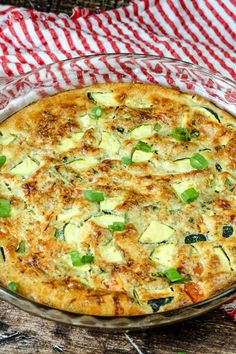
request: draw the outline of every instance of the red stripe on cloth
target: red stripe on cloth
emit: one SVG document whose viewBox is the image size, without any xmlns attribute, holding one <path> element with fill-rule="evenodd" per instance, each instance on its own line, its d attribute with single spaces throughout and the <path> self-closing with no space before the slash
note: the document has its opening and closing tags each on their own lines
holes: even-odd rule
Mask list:
<svg viewBox="0 0 236 354">
<path fill-rule="evenodd" d="M 184 0 L 179 0 L 183 10 L 184 10 L 189 17 L 192 23 L 197 27 L 199 31 L 205 39 L 209 42 L 210 46 L 206 43 L 204 43 L 200 41 L 201 45 L 202 43 L 210 53 L 213 57 L 214 56 L 220 60 L 219 58 L 215 56 L 214 52 L 211 47 L 214 46 L 220 50 L 224 54 L 226 58 L 228 58 L 232 61 L 236 63 L 236 58 L 231 56 L 231 55 L 216 43 L 209 35 L 205 30 L 203 26 L 197 21 L 197 17 L 192 14 L 186 5 Z"/>
<path fill-rule="evenodd" d="M 146 24 L 143 18 L 143 16 L 140 16 L 139 13 L 138 7 L 136 3 L 133 3 L 133 8 L 134 14 L 137 18 L 140 24 L 141 24 L 148 28 L 148 32 L 145 33 L 155 42 L 156 41 L 156 37 L 153 33 L 153 29 L 148 25 Z M 162 56 L 164 55 L 163 51 L 162 51 L 157 47 L 156 47 L 158 50 L 158 55 Z"/>
<path fill-rule="evenodd" d="M 234 39 L 236 35 L 236 31 L 234 27 L 234 32 L 225 21 L 222 16 L 221 16 L 219 12 L 217 12 L 215 8 L 210 4 L 208 0 L 205 0 L 205 3 L 207 7 L 217 19 L 222 25 L 225 29 L 227 33 L 232 35 L 232 36 Z"/>
<path fill-rule="evenodd" d="M 156 27 L 159 31 L 165 35 L 167 35 L 166 31 L 163 28 L 160 24 L 155 18 L 153 14 L 152 14 L 150 9 L 149 4 L 148 2 L 145 2 L 145 11 L 149 17 L 149 18 L 154 25 L 154 29 Z M 180 59 L 180 57 L 175 50 L 171 47 L 167 41 L 164 40 L 160 42 L 166 47 L 166 48 L 169 53 L 173 55 L 174 58 L 179 59 Z"/>
<path fill-rule="evenodd" d="M 142 46 L 139 41 L 136 41 L 131 38 L 130 37 L 128 34 L 124 33 L 123 28 L 122 30 L 123 26 L 125 29 L 126 27 L 124 22 L 123 24 L 119 11 L 115 9 L 113 13 L 117 20 L 121 24 L 120 26 L 115 24 L 113 21 L 113 23 L 114 29 L 115 27 L 117 31 L 120 35 L 122 41 L 122 37 L 126 39 L 128 41 L 126 42 L 125 42 L 128 48 L 128 51 L 132 53 L 138 48 L 138 49 L 141 53 L 145 52 L 145 50 Z M 110 12 L 106 13 L 106 16 L 111 18 L 109 13 Z M 134 46 L 136 47 L 131 47 Z"/>
<path fill-rule="evenodd" d="M 197 38 L 195 34 L 193 34 L 193 33 L 189 27 L 187 27 L 186 22 L 182 19 L 184 18 L 180 16 L 178 11 L 174 4 L 171 0 L 167 0 L 169 6 L 172 6 L 172 8 L 175 14 L 180 21 L 185 30 L 190 34 L 195 42 L 199 42 L 198 36 Z M 230 67 L 225 64 L 225 61 L 220 59 L 208 45 L 203 44 L 206 49 L 213 58 L 225 69 L 233 75 L 234 75 L 234 71 Z M 198 48 L 196 44 L 192 44 L 193 47 L 198 55 L 203 61 L 203 62 L 207 63 L 208 67 L 213 70 L 215 70 L 214 66 L 210 63 L 205 55 L 203 55 L 202 51 Z M 182 34 L 181 37 L 183 38 Z M 212 41 L 214 45 L 214 43 L 212 40 L 211 43 Z"/>
<path fill-rule="evenodd" d="M 231 17 L 234 22 L 236 23 L 236 12 L 234 13 L 225 5 L 226 4 L 221 1 L 223 0 L 217 0 L 218 4 L 222 7 L 229 17 Z M 236 6 L 236 1 L 234 0 L 234 6 Z M 236 30 L 234 33 L 235 35 Z"/>
<path fill-rule="evenodd" d="M 65 37 L 67 40 L 69 46 L 71 50 L 75 51 L 79 54 L 77 55 L 83 55 L 83 52 L 76 47 L 76 46 L 70 31 L 71 26 L 70 21 L 65 18 L 60 19 L 64 22 L 64 28 L 61 29 L 65 32 Z M 76 33 L 74 30 L 73 34 Z M 72 29 L 75 30 L 75 28 Z"/>
<path fill-rule="evenodd" d="M 87 39 L 84 36 L 82 32 L 81 26 L 79 22 L 77 20 L 73 20 L 73 21 L 75 24 L 77 28 L 77 31 L 75 32 L 78 32 L 80 36 L 81 42 L 84 48 L 83 48 L 85 52 L 94 53 L 94 52 L 88 43 Z"/>
<path fill-rule="evenodd" d="M 34 28 L 35 32 L 38 37 L 38 38 L 41 43 L 46 49 L 48 54 L 52 61 L 57 61 L 60 59 L 53 53 L 52 53 L 47 43 L 47 41 L 44 36 L 43 32 L 42 32 L 38 22 L 33 20 L 32 19 L 32 24 Z"/>
<path fill-rule="evenodd" d="M 90 33 L 90 34 L 95 42 L 96 42 L 97 46 L 99 47 L 100 53 L 106 53 L 106 50 L 102 42 L 99 38 L 99 36 L 95 33 L 94 32 L 92 25 L 90 21 L 89 17 L 87 17 L 85 22 L 85 19 L 84 22 L 88 29 Z"/>
<path fill-rule="evenodd" d="M 183 35 L 181 34 L 177 28 L 174 23 L 167 15 L 160 4 L 158 4 L 158 9 L 165 20 L 166 22 L 173 31 L 176 37 L 179 38 L 184 39 Z M 208 61 L 206 57 L 202 56 L 201 52 L 192 42 L 192 46 L 193 48 L 200 57 L 204 58 L 204 60 L 206 64 L 210 69 L 214 70 L 214 66 Z M 183 52 L 184 50 L 185 55 L 187 55 L 191 61 L 192 62 L 197 64 L 198 63 L 197 58 L 192 55 L 188 49 L 184 46 L 182 46 Z"/>
<path fill-rule="evenodd" d="M 124 34 L 117 24 L 113 21 L 111 16 L 110 16 L 109 12 L 105 12 L 102 14 L 104 18 L 105 17 L 108 23 L 108 25 L 112 25 L 114 31 L 114 28 L 118 34 L 119 34 L 121 37 L 119 37 L 117 36 L 113 37 L 120 41 L 122 40 L 122 37 L 131 42 L 133 44 L 136 46 L 136 43 L 129 38 L 129 37 Z M 123 44 L 124 44 L 128 52 L 132 53 L 133 51 L 133 49 L 129 42 L 123 40 Z"/>
<path fill-rule="evenodd" d="M 46 30 L 47 29 L 51 36 L 55 45 L 59 51 L 63 54 L 64 54 L 67 59 L 71 58 L 71 55 L 65 50 L 61 44 L 61 43 L 60 39 L 56 32 L 53 28 L 49 26 L 49 22 L 44 20 L 43 25 L 44 26 Z"/>
<path fill-rule="evenodd" d="M 232 50 L 236 50 L 235 49 L 221 34 L 219 30 L 213 25 L 212 21 L 209 20 L 199 6 L 196 0 L 192 0 L 192 3 L 195 9 L 206 23 L 212 29 L 222 42 L 223 43 L 230 49 Z"/>
<path fill-rule="evenodd" d="M 114 52 L 118 52 L 119 54 L 120 50 L 119 47 L 117 45 L 113 40 L 112 38 L 112 34 L 109 28 L 103 25 L 103 23 L 100 17 L 96 15 L 93 15 L 93 17 L 97 22 L 98 25 L 103 31 L 108 38 L 107 39 L 109 40 Z"/>
</svg>

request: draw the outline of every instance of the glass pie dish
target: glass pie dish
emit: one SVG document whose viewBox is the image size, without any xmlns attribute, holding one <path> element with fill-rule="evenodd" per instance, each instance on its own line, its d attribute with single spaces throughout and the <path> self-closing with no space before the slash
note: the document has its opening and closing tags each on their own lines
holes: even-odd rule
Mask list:
<svg viewBox="0 0 236 354">
<path fill-rule="evenodd" d="M 51 95 L 68 90 L 92 85 L 97 83 L 118 82 L 134 82 L 156 84 L 203 97 L 236 117 L 236 84 L 230 80 L 201 67 L 172 59 L 138 54 L 106 54 L 75 58 L 42 67 L 27 74 L 4 81 L 0 84 L 1 88 L 0 95 L 0 122 L 6 119 L 14 113 L 45 96 Z M 149 315 L 126 317 L 104 317 L 81 315 L 65 312 L 45 306 L 24 298 L 10 291 L 0 287 L 0 299 L 5 300 L 33 314 L 52 320 L 84 327 L 123 330 L 135 330 L 170 324 L 199 315 L 216 307 L 236 296 L 236 283 L 229 288 L 202 302 L 169 311 L 156 313 Z"/>
</svg>

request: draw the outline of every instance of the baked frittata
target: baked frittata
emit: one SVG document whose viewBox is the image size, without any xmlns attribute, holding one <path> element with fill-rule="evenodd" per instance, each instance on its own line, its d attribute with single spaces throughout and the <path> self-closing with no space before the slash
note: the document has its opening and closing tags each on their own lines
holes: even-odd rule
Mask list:
<svg viewBox="0 0 236 354">
<path fill-rule="evenodd" d="M 174 309 L 204 300 L 236 282 L 236 201 L 235 197 L 236 169 L 236 119 L 202 98 L 154 85 L 117 83 L 113 84 L 103 84 L 65 92 L 39 100 L 10 117 L 0 125 L 0 284 L 25 297 L 48 306 L 77 313 L 107 316 L 121 316 L 146 314 Z"/>
</svg>

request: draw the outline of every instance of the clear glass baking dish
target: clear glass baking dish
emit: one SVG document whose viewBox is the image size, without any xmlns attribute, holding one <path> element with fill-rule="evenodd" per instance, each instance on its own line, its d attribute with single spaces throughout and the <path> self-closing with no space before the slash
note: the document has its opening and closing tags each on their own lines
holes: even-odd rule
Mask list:
<svg viewBox="0 0 236 354">
<path fill-rule="evenodd" d="M 236 83 L 227 78 L 199 66 L 168 58 L 138 54 L 106 54 L 75 58 L 45 66 L 24 75 L 0 81 L 0 122 L 7 118 L 27 105 L 45 96 L 72 89 L 91 85 L 96 83 L 113 82 L 137 82 L 155 84 L 173 88 L 181 91 L 199 95 L 209 100 L 221 108 L 236 116 Z M 26 299 L 0 286 L 0 298 L 33 314 L 49 319 L 82 327 L 99 328 L 110 330 L 136 330 L 171 324 L 200 315 L 220 305 L 236 296 L 236 282 L 231 287 L 209 299 L 199 303 L 174 310 L 149 315 L 117 318 L 80 315 L 53 309 Z"/>
</svg>

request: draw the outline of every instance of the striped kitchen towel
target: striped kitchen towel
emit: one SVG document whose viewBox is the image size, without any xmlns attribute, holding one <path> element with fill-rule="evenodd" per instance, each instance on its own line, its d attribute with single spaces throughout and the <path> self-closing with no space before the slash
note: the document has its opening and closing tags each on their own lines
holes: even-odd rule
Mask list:
<svg viewBox="0 0 236 354">
<path fill-rule="evenodd" d="M 88 10 L 75 8 L 71 17 L 65 14 L 48 14 L 10 6 L 0 6 L 0 77 L 6 77 L 20 75 L 45 64 L 82 55 L 101 53 L 121 52 L 152 54 L 171 57 L 202 65 L 227 77 L 236 80 L 236 0 L 132 0 L 128 6 L 108 11 L 104 11 L 99 14 L 91 14 Z M 236 320 L 236 300 L 224 306 L 225 310 Z"/>
<path fill-rule="evenodd" d="M 65 14 L 49 14 L 8 6 L 0 6 L 0 76 L 12 76 L 24 73 L 36 67 L 56 61 L 86 54 L 113 52 L 133 52 L 172 57 L 205 66 L 230 78 L 236 80 L 236 0 L 133 0 L 129 6 L 109 11 L 104 11 L 99 14 L 91 14 L 85 10 L 75 9 L 71 18 Z"/>
</svg>

